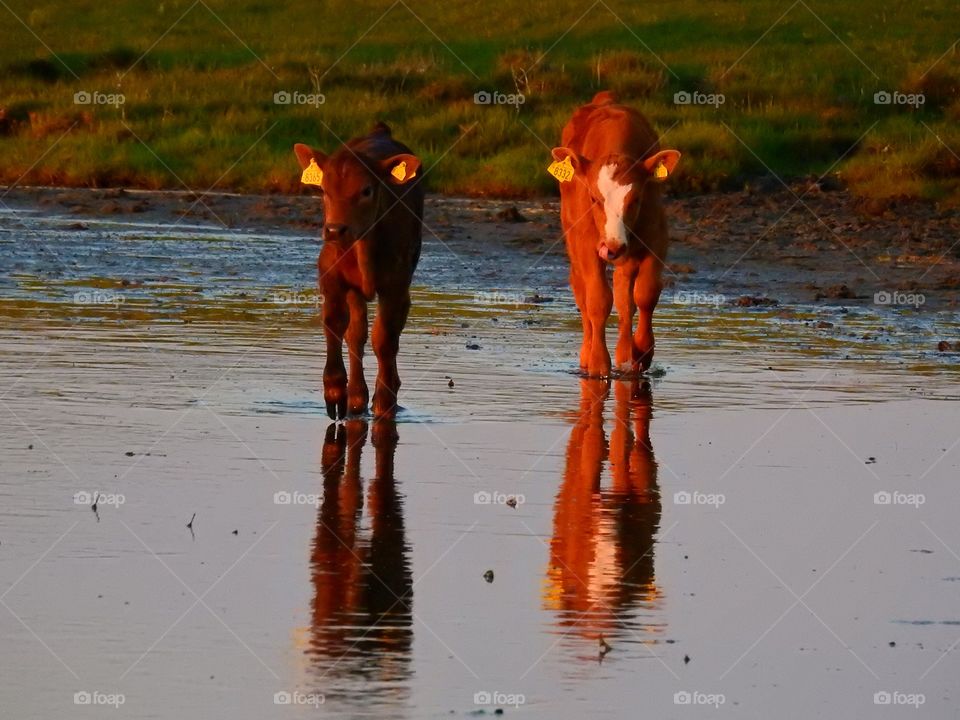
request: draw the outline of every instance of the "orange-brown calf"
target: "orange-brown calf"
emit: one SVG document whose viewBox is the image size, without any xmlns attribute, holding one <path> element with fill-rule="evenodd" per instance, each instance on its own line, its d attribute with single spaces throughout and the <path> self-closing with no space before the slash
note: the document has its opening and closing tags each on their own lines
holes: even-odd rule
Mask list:
<svg viewBox="0 0 960 720">
<path fill-rule="evenodd" d="M 605 339 L 605 325 L 613 305 L 618 309 L 619 331 L 614 360 L 618 370 L 630 372 L 647 371 L 655 355 L 652 316 L 662 289 L 662 274 L 667 251 L 668 235 L 659 182 L 671 174 L 681 155 L 675 150 L 660 150 L 656 132 L 639 112 L 618 103 L 612 92 L 599 92 L 590 103 L 578 109 L 562 131 L 562 146 L 553 149 L 554 166 L 569 169 L 566 176 L 560 171 L 561 219 L 571 266 L 571 284 L 584 327 L 579 366 L 590 376 L 603 377 L 611 374 L 611 362 Z M 606 271 L 608 263 L 614 265 L 612 293 Z M 633 332 L 633 315 L 639 310 L 638 328 Z"/>
<path fill-rule="evenodd" d="M 378 305 L 371 339 L 379 365 L 372 407 L 376 417 L 394 417 L 400 383 L 396 362 L 400 337 L 410 309 L 410 284 L 420 256 L 424 191 L 418 175 L 420 162 L 406 146 L 393 139 L 389 127 L 379 122 L 368 135 L 353 139 L 329 156 L 302 144 L 295 145 L 295 153 L 304 171 L 303 182 L 320 187 L 324 205 L 323 246 L 318 259 L 319 283 L 323 298 L 323 319 L 328 353 L 323 378 L 326 409 L 332 420 L 366 412 L 369 398 L 362 362 L 368 332 L 367 303 L 377 297 Z M 350 370 L 348 378 L 341 352 L 344 336 L 348 346 Z"/>
</svg>

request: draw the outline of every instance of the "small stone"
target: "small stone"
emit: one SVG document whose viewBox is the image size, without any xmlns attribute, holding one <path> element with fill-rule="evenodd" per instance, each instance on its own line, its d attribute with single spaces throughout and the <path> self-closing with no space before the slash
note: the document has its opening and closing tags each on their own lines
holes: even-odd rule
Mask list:
<svg viewBox="0 0 960 720">
<path fill-rule="evenodd" d="M 501 210 L 496 214 L 496 218 L 501 221 L 515 223 L 521 223 L 528 222 L 528 219 L 523 216 L 519 211 L 515 205 Z"/>
</svg>

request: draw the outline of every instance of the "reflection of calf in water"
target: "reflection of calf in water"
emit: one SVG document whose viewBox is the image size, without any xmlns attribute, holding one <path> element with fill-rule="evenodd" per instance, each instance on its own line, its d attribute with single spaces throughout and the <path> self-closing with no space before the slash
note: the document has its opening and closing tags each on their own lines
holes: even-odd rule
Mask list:
<svg viewBox="0 0 960 720">
<path fill-rule="evenodd" d="M 582 380 L 580 405 L 568 443 L 563 481 L 556 499 L 553 534 L 544 603 L 559 614 L 558 624 L 563 632 L 577 632 L 587 637 L 616 633 L 618 629 L 643 627 L 650 632 L 649 623 L 632 619 L 637 610 L 652 609 L 658 596 L 654 575 L 653 542 L 660 523 L 661 506 L 657 477 L 657 467 L 650 441 L 649 426 L 652 413 L 652 397 L 648 383 L 615 382 L 615 420 L 608 445 L 604 429 L 604 406 L 610 386 L 603 380 Z M 604 489 L 601 482 L 603 462 L 608 459 L 612 483 Z"/>
<path fill-rule="evenodd" d="M 350 685 L 351 680 L 363 680 L 356 692 L 382 692 L 389 697 L 411 673 L 409 664 L 412 641 L 412 578 L 409 547 L 405 537 L 402 502 L 394 483 L 394 459 L 398 436 L 395 422 L 386 419 L 374 421 L 372 437 L 376 456 L 376 472 L 367 489 L 367 522 L 363 522 L 364 493 L 360 472 L 361 453 L 367 439 L 367 422 L 353 419 L 343 425 L 331 424 L 327 429 L 322 458 L 324 490 L 311 562 L 314 589 L 309 654 L 316 659 L 316 668 L 330 686 Z"/>
</svg>

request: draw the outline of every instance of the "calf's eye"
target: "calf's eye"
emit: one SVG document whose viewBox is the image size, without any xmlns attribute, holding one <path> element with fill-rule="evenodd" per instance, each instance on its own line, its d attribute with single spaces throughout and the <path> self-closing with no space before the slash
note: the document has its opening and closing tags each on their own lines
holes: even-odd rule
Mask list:
<svg viewBox="0 0 960 720">
<path fill-rule="evenodd" d="M 361 192 L 361 196 L 364 198 L 370 198 L 373 194 L 373 190 L 372 186 L 366 186 Z"/>
</svg>

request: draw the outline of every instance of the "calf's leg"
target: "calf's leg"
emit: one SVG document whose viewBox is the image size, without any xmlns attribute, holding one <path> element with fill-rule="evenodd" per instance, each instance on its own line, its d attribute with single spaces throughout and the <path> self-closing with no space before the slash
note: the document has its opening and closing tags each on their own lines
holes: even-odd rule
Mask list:
<svg viewBox="0 0 960 720">
<path fill-rule="evenodd" d="M 579 310 L 582 324 L 582 340 L 579 358 L 579 366 L 581 370 L 586 371 L 590 357 L 592 345 L 592 332 L 586 300 L 586 294 L 583 280 L 575 266 L 571 266 L 570 280 L 576 304 Z"/>
<path fill-rule="evenodd" d="M 347 346 L 350 358 L 348 389 L 348 410 L 351 415 L 358 415 L 366 412 L 369 401 L 369 394 L 363 371 L 363 361 L 364 349 L 368 335 L 367 302 L 357 291 L 351 291 L 348 296 L 347 301 L 349 308 L 349 326 L 346 333 Z"/>
<path fill-rule="evenodd" d="M 324 288 L 323 320 L 326 342 L 327 357 L 323 375 L 324 397 L 328 416 L 333 420 L 346 417 L 347 409 L 347 377 L 342 355 L 342 342 L 349 323 L 349 312 L 345 294 L 338 289 Z"/>
<path fill-rule="evenodd" d="M 586 303 L 590 326 L 590 353 L 587 366 L 587 374 L 592 377 L 609 377 L 611 368 L 611 361 L 605 338 L 605 326 L 613 305 L 613 298 L 610 286 L 606 276 L 604 263 L 597 257 L 595 262 L 591 263 L 585 281 Z"/>
<path fill-rule="evenodd" d="M 580 356 L 580 365 L 589 377 L 607 377 L 610 373 L 610 359 L 605 340 L 605 325 L 613 304 L 613 297 L 606 274 L 606 265 L 596 254 L 596 243 L 591 235 L 583 234 L 573 238 L 569 237 L 567 246 L 571 264 L 571 280 L 575 297 L 581 312 L 584 335 Z"/>
<path fill-rule="evenodd" d="M 380 295 L 376 318 L 374 322 L 372 342 L 379 366 L 373 401 L 373 413 L 376 418 L 394 418 L 397 410 L 397 395 L 401 384 L 398 373 L 396 361 L 399 348 L 399 339 L 406 322 L 410 306 L 409 290 L 400 294 Z"/>
<path fill-rule="evenodd" d="M 639 311 L 638 325 L 634 339 L 634 363 L 640 371 L 645 372 L 650 368 L 654 356 L 655 342 L 652 323 L 653 314 L 659 299 L 662 289 L 662 261 L 650 254 L 641 262 L 637 279 L 634 286 L 634 299 Z"/>
<path fill-rule="evenodd" d="M 618 338 L 614 358 L 617 369 L 625 371 L 635 370 L 634 363 L 633 321 L 635 309 L 634 292 L 634 285 L 637 275 L 638 269 L 635 262 L 629 260 L 615 267 L 613 275 L 613 284 L 614 302 L 617 310 L 618 320 Z"/>
</svg>

